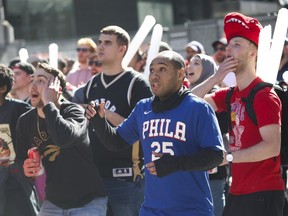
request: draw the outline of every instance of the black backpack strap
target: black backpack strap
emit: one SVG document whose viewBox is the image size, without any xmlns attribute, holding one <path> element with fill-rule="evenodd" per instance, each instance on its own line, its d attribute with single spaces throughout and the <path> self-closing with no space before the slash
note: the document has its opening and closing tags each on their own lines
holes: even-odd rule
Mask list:
<svg viewBox="0 0 288 216">
<path fill-rule="evenodd" d="M 235 86 L 231 87 L 230 87 L 227 92 L 225 99 L 225 102 L 228 115 L 228 120 L 229 130 L 232 131 L 231 116 L 231 100 L 233 92 L 234 92 Z"/>
<path fill-rule="evenodd" d="M 255 125 L 258 125 L 256 116 L 253 105 L 254 99 L 255 96 L 258 91 L 266 87 L 271 87 L 271 89 L 274 85 L 270 83 L 264 82 L 260 82 L 254 87 L 252 89 L 249 93 L 247 98 L 242 98 L 242 101 L 245 102 L 245 109 L 249 117 Z"/>
</svg>

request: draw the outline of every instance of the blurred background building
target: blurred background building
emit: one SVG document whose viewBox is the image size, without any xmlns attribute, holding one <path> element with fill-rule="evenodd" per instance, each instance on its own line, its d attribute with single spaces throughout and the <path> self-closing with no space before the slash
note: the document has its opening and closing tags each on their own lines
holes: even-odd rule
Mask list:
<svg viewBox="0 0 288 216">
<path fill-rule="evenodd" d="M 165 29 L 163 40 L 167 42 L 177 51 L 182 53 L 186 43 L 192 40 L 197 40 L 203 43 L 208 53 L 211 51 L 211 42 L 223 36 L 223 18 L 227 12 L 237 11 L 249 15 L 257 17 L 263 25 L 271 24 L 275 24 L 277 12 L 281 7 L 287 7 L 287 0 L 260 0 L 256 1 L 232 0 L 126 0 L 124 1 L 114 0 L 5 0 L 0 0 L 0 63 L 7 63 L 10 59 L 18 54 L 18 50 L 23 47 L 28 49 L 29 54 L 45 55 L 48 51 L 48 45 L 53 42 L 58 44 L 60 53 L 65 56 L 74 57 L 77 38 L 87 36 L 97 39 L 97 35 L 102 27 L 113 24 L 121 26 L 129 32 L 132 38 L 142 23 L 146 15 L 153 15 L 156 19 Z"/>
</svg>

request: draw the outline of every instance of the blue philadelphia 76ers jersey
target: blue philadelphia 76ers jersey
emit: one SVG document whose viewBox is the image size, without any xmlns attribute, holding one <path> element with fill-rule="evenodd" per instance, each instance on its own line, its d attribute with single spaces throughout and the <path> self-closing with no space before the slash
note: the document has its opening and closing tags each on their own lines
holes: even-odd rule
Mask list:
<svg viewBox="0 0 288 216">
<path fill-rule="evenodd" d="M 176 108 L 159 113 L 152 112 L 152 98 L 144 99 L 140 101 L 130 115 L 117 129 L 120 136 L 128 143 L 132 145 L 135 141 L 140 140 L 142 144 L 145 164 L 157 159 L 152 153 L 152 151 L 174 155 L 176 156 L 183 155 L 191 156 L 204 148 L 211 148 L 217 150 L 224 150 L 222 142 L 222 137 L 215 114 L 211 107 L 203 100 L 189 93 Z M 207 215 L 213 215 L 213 207 L 211 194 L 208 181 L 208 175 L 206 171 L 179 171 L 161 178 L 150 174 L 146 169 L 145 171 L 146 184 L 145 187 L 145 198 L 140 215 L 175 215 L 179 216 L 184 215 L 194 216 Z"/>
</svg>

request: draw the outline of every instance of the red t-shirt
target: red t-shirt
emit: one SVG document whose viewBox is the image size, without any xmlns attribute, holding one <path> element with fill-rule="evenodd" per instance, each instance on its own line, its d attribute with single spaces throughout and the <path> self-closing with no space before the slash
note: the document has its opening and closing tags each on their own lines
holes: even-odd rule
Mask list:
<svg viewBox="0 0 288 216">
<path fill-rule="evenodd" d="M 260 78 L 256 78 L 248 87 L 239 92 L 238 86 L 235 88 L 231 100 L 231 123 L 233 127 L 233 130 L 229 132 L 230 136 L 229 140 L 230 144 L 230 151 L 235 151 L 248 148 L 259 143 L 262 139 L 259 130 L 262 126 L 273 124 L 281 124 L 281 103 L 276 93 L 269 86 L 256 93 L 253 104 L 258 124 L 258 127 L 251 121 L 248 115 L 245 111 L 245 104 L 241 99 L 247 97 L 251 89 L 258 83 L 262 81 Z M 259 162 L 241 163 L 232 163 L 231 172 L 232 170 L 232 185 L 230 190 L 231 194 L 237 195 L 242 194 L 247 194 L 259 191 L 274 190 L 284 190 L 284 182 L 281 176 L 281 169 L 280 156 L 270 158 Z M 228 88 L 225 88 L 213 93 L 213 99 L 217 106 L 218 112 L 227 111 L 225 101 L 225 99 Z"/>
</svg>

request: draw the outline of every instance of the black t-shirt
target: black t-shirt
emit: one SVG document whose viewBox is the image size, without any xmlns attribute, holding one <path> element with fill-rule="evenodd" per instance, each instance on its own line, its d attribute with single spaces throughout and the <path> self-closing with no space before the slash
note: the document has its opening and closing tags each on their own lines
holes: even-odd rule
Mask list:
<svg viewBox="0 0 288 216">
<path fill-rule="evenodd" d="M 107 76 L 102 73 L 98 74 L 85 85 L 84 92 L 86 100 L 85 103 L 89 103 L 91 101 L 96 101 L 96 103 L 100 103 L 101 101 L 105 101 L 105 109 L 109 110 L 116 113 L 125 118 L 127 118 L 136 105 L 141 99 L 151 97 L 152 93 L 148 82 L 141 73 L 133 71 L 125 71 L 113 76 Z M 120 178 L 125 181 L 131 181 L 139 174 L 143 173 L 143 155 L 141 146 L 138 143 L 120 152 L 114 152 L 109 150 L 104 147 L 91 127 L 89 127 L 91 143 L 91 148 L 92 146 L 94 160 L 99 169 L 101 176 L 108 178 L 114 177 L 115 178 Z"/>
<path fill-rule="evenodd" d="M 103 183 L 97 168 L 93 162 L 92 157 L 91 150 L 89 146 L 89 140 L 87 128 L 87 121 L 85 117 L 83 108 L 75 104 L 66 102 L 61 104 L 59 109 L 51 103 L 42 108 L 45 115 L 45 120 L 39 117 L 36 109 L 32 110 L 24 115 L 20 117 L 17 127 L 17 159 L 22 162 L 27 158 L 27 152 L 31 147 L 38 146 L 42 158 L 42 162 L 45 168 L 47 177 L 46 182 L 46 196 L 47 200 L 64 209 L 80 207 L 86 204 L 96 197 L 102 197 L 106 196 Z"/>
<path fill-rule="evenodd" d="M 227 178 L 228 169 L 228 165 L 223 165 L 225 166 L 219 166 L 215 168 L 214 169 L 209 171 L 209 178 L 210 180 L 219 179 L 223 179 Z M 216 115 L 219 125 L 222 135 L 227 134 L 228 132 L 228 130 L 229 116 L 227 112 L 217 112 Z M 213 92 L 215 89 L 212 90 L 212 91 Z"/>
<path fill-rule="evenodd" d="M 24 113 L 31 109 L 30 105 L 22 101 L 13 99 L 7 98 L 4 102 L 0 107 L 0 163 L 3 162 L 3 163 L 8 160 L 12 163 L 14 162 L 15 156 L 16 134 L 16 128 L 17 122 L 20 116 Z"/>
</svg>

